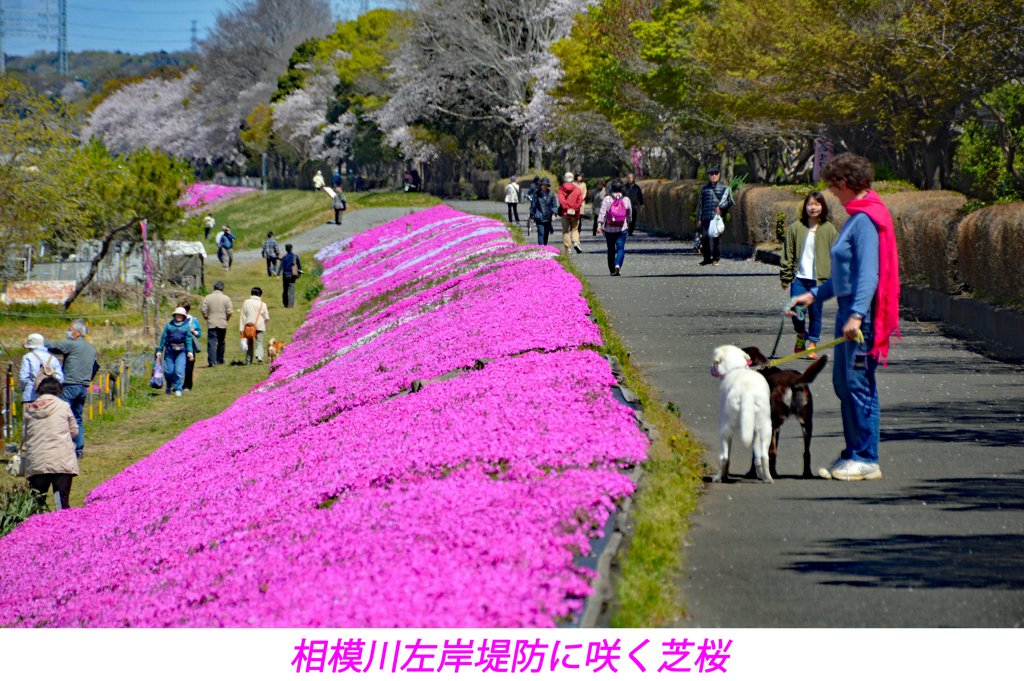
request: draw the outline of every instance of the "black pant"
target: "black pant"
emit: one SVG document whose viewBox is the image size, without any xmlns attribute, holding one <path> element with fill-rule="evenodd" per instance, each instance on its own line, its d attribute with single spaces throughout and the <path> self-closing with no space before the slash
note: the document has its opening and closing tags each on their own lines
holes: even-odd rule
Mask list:
<svg viewBox="0 0 1024 681">
<path fill-rule="evenodd" d="M 191 390 L 193 387 L 193 375 L 195 364 L 195 359 L 188 359 L 186 356 L 186 367 L 183 382 L 183 390 Z"/>
<path fill-rule="evenodd" d="M 208 343 L 209 365 L 213 366 L 224 363 L 224 359 L 226 332 L 226 328 L 211 328 L 208 328 Z"/>
<path fill-rule="evenodd" d="M 295 291 L 295 285 L 296 279 L 286 274 L 282 278 L 283 285 L 282 298 L 284 307 L 289 308 L 294 307 Z"/>
<path fill-rule="evenodd" d="M 28 478 L 28 483 L 33 490 L 45 495 L 52 485 L 54 493 L 57 508 L 62 509 L 70 509 L 70 493 L 74 476 L 69 474 L 38 474 Z"/>
<path fill-rule="evenodd" d="M 278 270 L 278 265 L 279 259 L 275 258 L 267 257 L 266 259 L 268 276 L 274 276 L 279 273 Z"/>
<path fill-rule="evenodd" d="M 519 223 L 518 207 L 516 203 L 507 203 L 508 211 L 508 221 Z"/>
<path fill-rule="evenodd" d="M 701 241 L 701 249 L 703 257 L 703 262 L 717 262 L 720 258 L 720 251 L 721 237 L 710 237 L 708 230 L 710 221 L 701 221 L 700 225 Z"/>
<path fill-rule="evenodd" d="M 342 225 L 342 216 L 345 209 L 334 209 L 335 217 L 335 225 Z"/>
</svg>

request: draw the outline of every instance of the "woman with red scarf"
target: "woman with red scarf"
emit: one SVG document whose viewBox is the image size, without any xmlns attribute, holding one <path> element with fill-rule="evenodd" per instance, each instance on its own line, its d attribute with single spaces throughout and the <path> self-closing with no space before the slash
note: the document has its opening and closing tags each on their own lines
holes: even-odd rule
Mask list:
<svg viewBox="0 0 1024 681">
<path fill-rule="evenodd" d="M 880 410 L 875 373 L 878 362 L 887 360 L 890 336 L 898 334 L 898 309 L 899 291 L 898 258 L 891 214 L 870 186 L 874 178 L 873 168 L 867 159 L 846 152 L 836 157 L 822 170 L 822 177 L 850 215 L 830 251 L 831 277 L 821 285 L 793 299 L 793 305 L 809 305 L 836 296 L 839 307 L 835 330 L 836 336 L 848 339 L 834 349 L 833 386 L 840 400 L 846 448 L 830 466 L 819 470 L 821 478 L 840 480 L 876 480 L 882 477 L 878 457 Z M 858 330 L 863 333 L 864 343 L 855 342 Z"/>
</svg>

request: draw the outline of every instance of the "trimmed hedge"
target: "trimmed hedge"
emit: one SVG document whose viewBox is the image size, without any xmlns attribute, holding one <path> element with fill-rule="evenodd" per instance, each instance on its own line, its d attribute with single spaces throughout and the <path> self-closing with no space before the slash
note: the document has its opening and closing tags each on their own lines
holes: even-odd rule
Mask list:
<svg viewBox="0 0 1024 681">
<path fill-rule="evenodd" d="M 661 180 L 642 180 L 637 183 L 643 192 L 644 200 L 644 211 L 640 221 L 641 226 L 649 227 L 660 232 L 680 236 L 691 235 L 697 230 L 694 223 L 696 207 L 696 201 L 702 182 L 698 180 L 665 181 Z"/>
<path fill-rule="evenodd" d="M 960 222 L 956 243 L 959 260 L 959 271 L 965 284 L 971 291 L 1018 304 L 1024 302 L 1024 203 L 1018 202 L 987 207 L 970 214 Z"/>
<path fill-rule="evenodd" d="M 903 282 L 927 286 L 942 293 L 957 294 L 962 290 L 963 284 L 958 272 L 957 231 L 961 218 L 959 211 L 967 200 L 963 195 L 947 191 L 921 191 L 887 195 L 881 197 L 893 216 L 895 232 L 900 260 L 900 277 Z"/>
</svg>

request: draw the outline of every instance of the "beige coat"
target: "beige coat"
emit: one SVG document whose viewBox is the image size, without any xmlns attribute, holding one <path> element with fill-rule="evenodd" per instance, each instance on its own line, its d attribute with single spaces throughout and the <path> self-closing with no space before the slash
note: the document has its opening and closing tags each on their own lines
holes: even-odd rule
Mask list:
<svg viewBox="0 0 1024 681">
<path fill-rule="evenodd" d="M 74 438 L 78 433 L 78 427 L 69 404 L 52 395 L 42 395 L 35 402 L 24 404 L 25 439 L 22 451 L 26 469 L 26 477 L 42 474 L 68 474 L 77 476 L 80 472 L 75 452 Z"/>
<path fill-rule="evenodd" d="M 207 320 L 209 328 L 226 329 L 228 321 L 232 315 L 234 310 L 230 298 L 221 291 L 215 290 L 214 292 L 205 297 L 201 305 L 201 315 Z"/>
<path fill-rule="evenodd" d="M 267 306 L 259 296 L 252 296 L 243 303 L 239 323 L 239 331 L 243 333 L 244 327 L 248 324 L 255 324 L 257 332 L 266 332 L 266 322 L 270 320 Z"/>
</svg>

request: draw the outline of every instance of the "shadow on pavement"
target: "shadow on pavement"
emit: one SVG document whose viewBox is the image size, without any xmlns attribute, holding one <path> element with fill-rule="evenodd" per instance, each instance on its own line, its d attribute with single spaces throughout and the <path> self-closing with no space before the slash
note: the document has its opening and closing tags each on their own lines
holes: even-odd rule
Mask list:
<svg viewBox="0 0 1024 681">
<path fill-rule="evenodd" d="M 876 539 L 840 539 L 823 542 L 821 551 L 795 555 L 809 558 L 784 569 L 805 573 L 816 573 L 826 577 L 822 584 L 867 587 L 904 588 L 932 588 L 1024 589 L 1024 535 L 1014 534 L 963 536 L 895 535 Z"/>
<path fill-rule="evenodd" d="M 1016 399 L 973 401 L 966 403 L 953 402 L 909 403 L 886 405 L 885 412 L 886 421 L 895 425 L 883 429 L 880 435 L 881 442 L 890 442 L 907 440 L 916 441 L 975 443 L 982 446 L 1017 447 L 1021 444 L 1024 427 L 1022 408 Z"/>
</svg>

